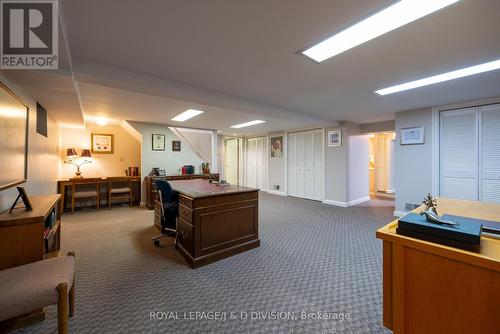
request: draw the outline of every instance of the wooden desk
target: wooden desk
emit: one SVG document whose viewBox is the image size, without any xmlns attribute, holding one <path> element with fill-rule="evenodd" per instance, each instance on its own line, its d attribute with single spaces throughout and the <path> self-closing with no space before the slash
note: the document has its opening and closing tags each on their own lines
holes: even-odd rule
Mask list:
<svg viewBox="0 0 500 334">
<path fill-rule="evenodd" d="M 396 234 L 397 220 L 377 230 L 376 237 L 383 240 L 383 325 L 397 333 L 422 333 L 431 334 L 452 333 L 456 334 L 485 333 L 499 333 L 500 327 L 500 240 L 482 236 L 480 252 L 476 253 L 441 245 Z M 500 222 L 500 205 L 487 203 L 438 198 L 438 212 Z M 423 207 L 419 207 L 415 212 L 420 212 Z"/>
<path fill-rule="evenodd" d="M 65 210 L 66 204 L 66 199 L 67 187 L 71 187 L 72 184 L 71 179 L 66 179 L 62 180 L 58 180 L 57 185 L 58 193 L 62 195 L 61 203 L 60 208 L 62 214 Z M 133 176 L 129 178 L 131 178 L 133 183 L 133 205 L 140 205 L 141 181 L 141 176 Z M 102 204 L 102 200 L 107 198 L 107 187 L 108 185 L 106 181 L 106 177 L 103 177 L 99 182 L 104 186 L 105 190 L 103 193 L 102 188 L 100 186 L 101 192 L 101 206 Z M 85 182 L 85 178 L 81 178 L 81 182 Z M 95 179 L 90 182 L 95 184 Z"/>
<path fill-rule="evenodd" d="M 197 179 L 182 181 L 169 181 L 173 189 L 179 193 L 179 219 L 178 232 L 179 240 L 178 249 L 193 269 L 207 264 L 260 246 L 260 241 L 258 235 L 258 189 L 236 186 L 220 187 L 210 183 L 206 180 Z"/>
<path fill-rule="evenodd" d="M 145 176 L 146 191 L 146 195 L 145 204 L 148 209 L 154 209 L 154 205 L 156 198 L 156 190 L 155 181 L 158 180 L 174 181 L 175 180 L 183 180 L 204 179 L 208 180 L 212 179 L 218 181 L 219 179 L 219 173 L 215 173 L 211 174 L 187 174 L 177 175 L 155 176 Z"/>
<path fill-rule="evenodd" d="M 42 260 L 49 257 L 55 256 L 59 256 L 60 250 L 61 224 L 60 210 L 56 207 L 60 204 L 61 195 L 56 194 L 52 195 L 29 196 L 34 210 L 28 211 L 20 207 L 14 209 L 11 213 L 7 212 L 0 215 L 0 270 L 22 265 Z M 27 315 L 22 316 L 0 322 L 0 333 L 2 333 L 40 321 L 44 320 L 45 314 L 43 308 L 32 312 Z M 48 223 L 53 222 L 53 225 Z"/>
</svg>

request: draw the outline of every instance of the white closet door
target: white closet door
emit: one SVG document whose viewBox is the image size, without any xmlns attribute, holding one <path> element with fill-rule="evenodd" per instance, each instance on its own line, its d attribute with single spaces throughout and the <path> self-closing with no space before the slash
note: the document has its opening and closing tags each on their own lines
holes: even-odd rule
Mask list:
<svg viewBox="0 0 500 334">
<path fill-rule="evenodd" d="M 481 179 L 480 182 L 480 201 L 500 203 L 500 104 L 495 105 L 485 106 L 480 108 L 481 125 L 480 156 Z"/>
<path fill-rule="evenodd" d="M 304 187 L 304 198 L 310 199 L 314 199 L 315 192 L 314 190 L 315 186 L 314 177 L 314 132 L 305 132 L 304 135 Z"/>
<path fill-rule="evenodd" d="M 478 108 L 469 108 L 465 109 L 441 112 L 440 117 L 440 147 L 441 157 L 440 161 L 441 173 L 441 196 L 453 198 L 473 200 L 478 200 L 478 124 L 477 115 Z M 430 163 L 430 161 L 421 161 L 420 163 L 425 164 Z"/>
<path fill-rule="evenodd" d="M 296 196 L 304 198 L 305 196 L 305 168 L 304 164 L 305 150 L 305 137 L 304 133 L 296 133 L 296 162 L 297 166 L 296 177 Z"/>
<path fill-rule="evenodd" d="M 297 196 L 297 151 L 297 142 L 296 144 L 297 137 L 295 133 L 288 134 L 288 144 L 287 142 L 288 150 L 288 194 L 291 196 Z"/>
<path fill-rule="evenodd" d="M 246 185 L 249 187 L 257 187 L 256 176 L 257 172 L 256 168 L 255 151 L 255 140 L 251 139 L 247 140 L 247 157 L 246 161 L 247 167 L 246 175 L 247 179 Z"/>
<path fill-rule="evenodd" d="M 314 155 L 313 159 L 314 163 L 313 165 L 314 181 L 314 198 L 312 199 L 318 200 L 322 200 L 322 177 L 323 161 L 322 156 L 323 144 L 322 146 L 323 141 L 322 130 L 314 131 L 313 137 L 314 135 L 313 145 L 314 143 Z"/>
</svg>

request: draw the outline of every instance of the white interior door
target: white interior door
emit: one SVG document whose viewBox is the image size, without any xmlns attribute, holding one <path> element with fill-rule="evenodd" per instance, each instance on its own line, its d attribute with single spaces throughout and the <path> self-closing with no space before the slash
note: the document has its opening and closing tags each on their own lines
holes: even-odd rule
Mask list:
<svg viewBox="0 0 500 334">
<path fill-rule="evenodd" d="M 309 199 L 321 200 L 322 196 L 322 169 L 323 159 L 322 130 L 312 130 L 303 132 L 290 133 L 288 137 L 288 195 Z"/>
<path fill-rule="evenodd" d="M 267 190 L 267 167 L 267 138 L 263 137 L 259 138 L 255 138 L 247 139 L 247 160 L 246 158 L 247 170 L 246 185 L 250 187 L 258 188 L 262 190 Z"/>
<path fill-rule="evenodd" d="M 239 160 L 238 153 L 238 140 L 235 138 L 231 139 L 227 139 L 225 142 L 225 155 L 224 176 L 226 181 L 231 184 L 238 185 L 238 158 Z"/>
<path fill-rule="evenodd" d="M 385 134 L 377 134 L 375 138 L 375 160 L 374 158 L 375 170 L 374 174 L 375 176 L 375 192 L 385 192 L 387 189 L 387 176 L 386 172 L 387 170 L 387 142 Z"/>
<path fill-rule="evenodd" d="M 287 144 L 288 150 L 288 195 L 293 196 L 297 196 L 297 142 L 296 144 L 297 137 L 296 133 L 290 133 L 288 136 L 288 140 Z"/>
<path fill-rule="evenodd" d="M 481 120 L 480 125 L 480 175 L 480 201 L 500 203 L 500 104 L 495 105 L 485 106 L 480 108 L 480 116 Z"/>
<path fill-rule="evenodd" d="M 471 200 L 478 200 L 478 108 L 467 108 L 458 110 L 446 111 L 440 113 L 440 171 L 441 178 L 440 182 L 441 196 L 446 197 Z M 420 163 L 430 163 L 427 160 Z"/>
</svg>

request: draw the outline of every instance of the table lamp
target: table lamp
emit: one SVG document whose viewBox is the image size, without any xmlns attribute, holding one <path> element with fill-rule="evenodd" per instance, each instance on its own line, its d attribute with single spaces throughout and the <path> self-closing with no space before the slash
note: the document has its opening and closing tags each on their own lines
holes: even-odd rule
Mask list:
<svg viewBox="0 0 500 334">
<path fill-rule="evenodd" d="M 81 166 L 87 163 L 92 163 L 92 157 L 91 153 L 89 149 L 82 149 L 81 153 L 80 158 L 78 158 L 78 154 L 74 148 L 68 148 L 67 151 L 67 160 L 64 162 L 66 163 L 75 165 L 77 168 L 75 175 L 76 178 L 82 178 L 81 174 L 80 169 Z"/>
</svg>

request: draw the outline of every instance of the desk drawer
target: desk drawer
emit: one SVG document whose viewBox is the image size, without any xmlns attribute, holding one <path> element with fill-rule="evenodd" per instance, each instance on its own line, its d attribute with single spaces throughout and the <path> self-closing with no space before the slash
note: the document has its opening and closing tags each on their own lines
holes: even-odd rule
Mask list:
<svg viewBox="0 0 500 334">
<path fill-rule="evenodd" d="M 192 216 L 193 211 L 187 207 L 182 204 L 180 204 L 179 207 L 179 217 L 190 223 L 193 221 Z"/>
<path fill-rule="evenodd" d="M 181 218 L 179 218 L 178 225 L 178 241 L 181 246 L 192 256 L 194 256 L 193 249 L 194 248 L 193 229 L 192 225 Z"/>
<path fill-rule="evenodd" d="M 189 208 L 192 208 L 192 200 L 189 198 L 180 194 L 178 199 L 180 204 L 182 204 Z"/>
</svg>

